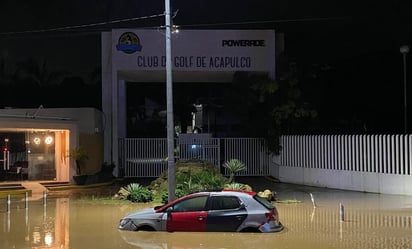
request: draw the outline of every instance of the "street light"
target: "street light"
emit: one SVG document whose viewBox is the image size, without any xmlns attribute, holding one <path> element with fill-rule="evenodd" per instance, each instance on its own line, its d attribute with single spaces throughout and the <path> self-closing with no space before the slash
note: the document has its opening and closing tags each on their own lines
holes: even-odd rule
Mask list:
<svg viewBox="0 0 412 249">
<path fill-rule="evenodd" d="M 400 53 L 402 54 L 403 58 L 403 72 L 404 90 L 404 133 L 407 134 L 407 94 L 407 84 L 406 61 L 406 56 L 409 51 L 409 46 L 405 45 L 404 45 L 400 47 Z"/>
<path fill-rule="evenodd" d="M 172 69 L 171 46 L 171 21 L 170 4 L 170 0 L 165 0 L 165 23 L 166 33 L 165 37 L 166 47 L 166 78 L 167 112 L 167 134 L 168 162 L 168 201 L 170 202 L 175 199 L 175 168 L 174 159 L 175 161 L 174 152 L 174 131 L 173 108 L 173 92 Z"/>
</svg>

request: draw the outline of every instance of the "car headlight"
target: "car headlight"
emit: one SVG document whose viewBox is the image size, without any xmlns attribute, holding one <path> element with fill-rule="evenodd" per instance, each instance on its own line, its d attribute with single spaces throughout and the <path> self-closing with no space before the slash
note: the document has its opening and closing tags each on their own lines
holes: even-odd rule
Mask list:
<svg viewBox="0 0 412 249">
<path fill-rule="evenodd" d="M 130 222 L 130 219 L 121 219 L 120 222 L 120 227 L 123 227 Z"/>
</svg>

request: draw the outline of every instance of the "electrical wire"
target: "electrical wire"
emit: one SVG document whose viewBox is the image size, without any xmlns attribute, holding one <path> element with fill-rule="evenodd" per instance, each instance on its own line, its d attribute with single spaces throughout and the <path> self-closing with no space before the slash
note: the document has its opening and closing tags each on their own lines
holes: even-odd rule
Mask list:
<svg viewBox="0 0 412 249">
<path fill-rule="evenodd" d="M 212 26 L 227 26 L 236 25 L 257 24 L 279 23 L 302 22 L 309 22 L 320 21 L 341 20 L 348 19 L 348 17 L 326 17 L 324 18 L 303 18 L 289 19 L 271 20 L 251 21 L 233 22 L 213 23 L 188 24 L 183 24 L 178 26 L 183 27 L 193 27 Z"/>
<path fill-rule="evenodd" d="M 0 33 L 0 35 L 16 35 L 20 34 L 39 33 L 52 32 L 57 31 L 61 31 L 77 29 L 82 29 L 86 28 L 93 27 L 108 25 L 113 24 L 122 23 L 140 20 L 146 19 L 150 19 L 164 16 L 165 15 L 163 12 L 162 14 L 158 14 L 146 16 L 138 17 L 123 19 L 104 22 L 95 23 L 78 25 L 68 26 L 55 28 L 45 29 L 32 30 L 22 31 L 6 32 Z"/>
<path fill-rule="evenodd" d="M 21 31 L 7 32 L 0 33 L 0 36 L 6 36 L 26 34 L 39 33 L 44 33 L 60 31 L 69 31 L 82 30 L 78 32 L 95 31 L 93 32 L 107 30 L 107 29 L 93 30 L 89 30 L 84 28 L 99 27 L 112 24 L 126 23 L 139 20 L 150 19 L 164 16 L 166 14 L 162 13 L 163 14 L 158 14 L 146 16 L 115 20 L 111 21 L 95 23 L 78 25 L 68 26 L 55 28 L 34 30 Z M 348 17 L 325 17 L 323 18 L 299 18 L 291 19 L 269 20 L 250 21 L 230 22 L 205 23 L 191 24 L 183 24 L 179 25 L 179 28 L 194 28 L 218 26 L 225 27 L 239 25 L 263 24 L 278 23 L 305 22 L 326 21 L 337 20 L 341 20 L 348 19 Z M 141 29 L 155 28 L 159 29 L 165 26 L 142 26 Z M 174 13 L 173 18 L 175 18 L 177 14 L 178 10 Z"/>
</svg>

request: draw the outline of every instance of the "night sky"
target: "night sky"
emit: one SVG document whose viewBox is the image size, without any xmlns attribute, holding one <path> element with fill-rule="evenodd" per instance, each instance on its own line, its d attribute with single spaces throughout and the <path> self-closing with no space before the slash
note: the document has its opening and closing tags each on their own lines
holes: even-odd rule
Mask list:
<svg viewBox="0 0 412 249">
<path fill-rule="evenodd" d="M 324 76 L 315 101 L 326 122 L 338 122 L 340 116 L 361 120 L 365 127 L 365 131 L 385 133 L 398 133 L 402 131 L 403 117 L 403 81 L 402 56 L 398 49 L 404 44 L 412 46 L 412 5 L 411 1 L 375 1 L 369 0 L 359 1 L 349 0 L 345 1 L 263 0 L 246 1 L 242 0 L 215 0 L 203 1 L 171 0 L 172 11 L 178 11 L 173 23 L 184 29 L 274 29 L 279 33 L 285 33 L 285 53 L 288 59 L 296 62 L 301 65 L 327 65 L 331 68 L 328 74 Z M 92 71 L 100 67 L 100 32 L 114 28 L 154 28 L 164 25 L 164 17 L 137 19 L 141 17 L 162 14 L 164 10 L 164 1 L 124 0 L 120 1 L 108 0 L 35 1 L 25 0 L 1 0 L 0 5 L 0 57 L 9 70 L 13 70 L 17 62 L 32 58 L 40 62 L 45 60 L 51 71 L 62 70 L 84 78 L 86 82 Z M 118 23 L 113 21 L 135 19 Z M 412 72 L 409 65 L 407 72 Z"/>
</svg>

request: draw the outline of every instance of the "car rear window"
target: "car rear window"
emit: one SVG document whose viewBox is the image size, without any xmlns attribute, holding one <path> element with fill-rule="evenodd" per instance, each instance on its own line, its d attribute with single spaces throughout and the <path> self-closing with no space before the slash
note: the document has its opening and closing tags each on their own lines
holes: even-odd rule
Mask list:
<svg viewBox="0 0 412 249">
<path fill-rule="evenodd" d="M 253 195 L 255 196 L 253 198 L 258 202 L 268 209 L 272 209 L 274 208 L 273 204 L 266 199 L 257 195 Z"/>
</svg>

